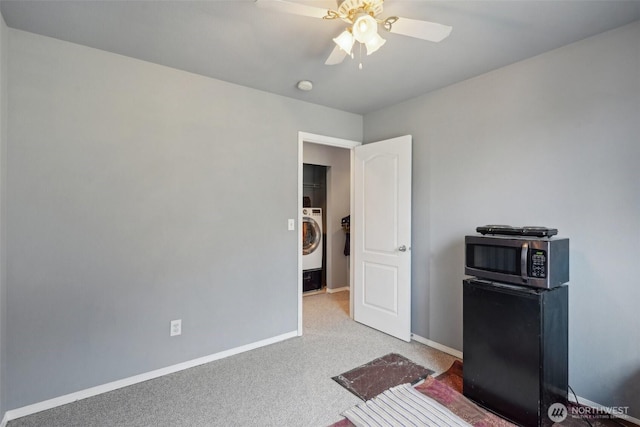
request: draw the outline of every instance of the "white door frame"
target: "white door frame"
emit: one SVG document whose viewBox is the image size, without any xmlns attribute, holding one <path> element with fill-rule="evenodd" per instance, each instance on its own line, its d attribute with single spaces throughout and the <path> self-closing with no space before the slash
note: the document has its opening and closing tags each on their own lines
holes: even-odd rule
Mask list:
<svg viewBox="0 0 640 427">
<path fill-rule="evenodd" d="M 350 210 L 353 211 L 354 203 L 354 196 L 353 192 L 354 184 L 354 176 L 353 172 L 355 159 L 353 149 L 362 144 L 362 142 L 337 138 L 304 132 L 298 132 L 298 189 L 297 206 L 298 242 L 297 247 L 298 283 L 297 287 L 298 291 L 298 326 L 297 333 L 300 337 L 303 333 L 303 302 L 302 279 L 302 240 L 300 237 L 300 229 L 302 222 L 303 172 L 303 148 L 304 142 L 349 149 L 351 158 L 350 183 Z M 351 268 L 351 257 L 349 257 L 349 287 L 352 288 L 353 278 L 353 268 Z M 353 292 L 350 292 L 350 316 L 353 317 Z"/>
</svg>

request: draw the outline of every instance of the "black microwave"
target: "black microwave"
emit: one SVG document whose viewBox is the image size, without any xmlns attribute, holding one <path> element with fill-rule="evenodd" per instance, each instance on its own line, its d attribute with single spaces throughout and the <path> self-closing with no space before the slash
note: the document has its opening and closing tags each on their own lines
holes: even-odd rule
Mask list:
<svg viewBox="0 0 640 427">
<path fill-rule="evenodd" d="M 494 281 L 519 285 L 541 288 L 551 288 L 559 286 L 569 281 L 569 239 L 552 237 L 539 238 L 516 236 L 484 235 L 486 236 L 465 236 L 465 274 Z"/>
</svg>

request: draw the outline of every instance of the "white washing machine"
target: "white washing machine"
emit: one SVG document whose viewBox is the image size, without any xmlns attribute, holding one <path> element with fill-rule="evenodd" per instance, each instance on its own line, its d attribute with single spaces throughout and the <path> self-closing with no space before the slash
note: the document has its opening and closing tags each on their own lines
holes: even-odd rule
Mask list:
<svg viewBox="0 0 640 427">
<path fill-rule="evenodd" d="M 323 254 L 323 249 L 322 208 L 302 208 L 302 224 L 303 270 L 314 270 L 322 268 Z"/>
</svg>

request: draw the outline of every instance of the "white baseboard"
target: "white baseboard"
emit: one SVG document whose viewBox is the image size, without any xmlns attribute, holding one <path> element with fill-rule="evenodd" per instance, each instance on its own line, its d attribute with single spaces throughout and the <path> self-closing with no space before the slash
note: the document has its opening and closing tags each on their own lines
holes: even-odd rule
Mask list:
<svg viewBox="0 0 640 427">
<path fill-rule="evenodd" d="M 59 406 L 77 401 L 159 377 L 187 369 L 275 343 L 298 336 L 296 330 L 284 334 L 221 352 L 131 377 L 83 390 L 5 412 L 1 422 L 0 427 L 5 427 L 9 421 Z M 412 333 L 412 339 L 418 342 L 462 359 L 464 353 Z M 578 401 L 584 405 L 597 408 L 605 406 L 578 396 Z M 620 418 L 640 426 L 640 419 L 621 414 Z M 332 290 L 338 292 L 350 289 L 346 287 Z M 574 395 L 570 393 L 569 400 L 575 402 Z"/>
<path fill-rule="evenodd" d="M 217 360 L 221 359 L 292 338 L 298 336 L 297 331 L 287 333 L 238 347 L 181 363 L 108 383 L 75 392 L 33 404 L 7 411 L 4 415 L 0 427 L 5 427 L 9 421 L 66 404 L 132 385 L 167 375 Z"/>
<path fill-rule="evenodd" d="M 444 352 L 453 356 L 462 359 L 464 354 L 462 352 L 425 338 L 412 333 L 411 336 L 412 339 L 418 342 L 428 346 Z"/>
<path fill-rule="evenodd" d="M 349 286 L 344 286 L 346 287 L 332 288 L 326 288 L 326 292 L 330 294 L 335 293 L 347 291 L 351 290 Z"/>
<path fill-rule="evenodd" d="M 568 394 L 569 401 L 590 407 L 595 408 L 606 408 L 606 406 L 600 404 L 589 400 L 581 396 L 577 396 L 577 402 L 572 392 L 570 390 Z M 624 414 L 619 414 L 621 415 L 616 415 L 616 417 L 632 423 L 640 426 L 640 419 L 635 418 Z"/>
</svg>

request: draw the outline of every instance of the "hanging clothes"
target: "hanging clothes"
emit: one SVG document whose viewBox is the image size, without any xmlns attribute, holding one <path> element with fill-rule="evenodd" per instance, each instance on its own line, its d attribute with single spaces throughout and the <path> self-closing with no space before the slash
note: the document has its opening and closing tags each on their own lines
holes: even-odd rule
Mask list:
<svg viewBox="0 0 640 427">
<path fill-rule="evenodd" d="M 345 232 L 345 245 L 344 250 L 343 252 L 345 256 L 349 256 L 350 254 L 350 215 L 347 216 L 343 218 L 342 217 L 341 223 L 342 227 Z"/>
</svg>

